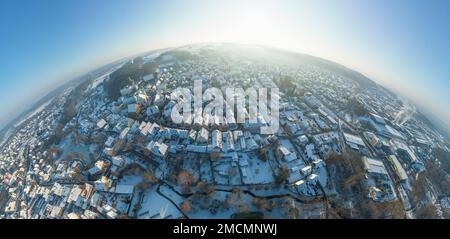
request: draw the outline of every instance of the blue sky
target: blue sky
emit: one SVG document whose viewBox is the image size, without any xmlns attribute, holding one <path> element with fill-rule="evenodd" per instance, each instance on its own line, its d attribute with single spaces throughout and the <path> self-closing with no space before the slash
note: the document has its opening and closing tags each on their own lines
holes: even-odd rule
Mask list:
<svg viewBox="0 0 450 239">
<path fill-rule="evenodd" d="M 383 84 L 402 92 L 428 108 L 446 122 L 450 122 L 450 81 L 448 77 L 450 73 L 450 2 L 443 0 L 420 1 L 410 0 L 387 1 L 377 0 L 284 1 L 241 1 L 171 0 L 167 1 L 113 0 L 1 0 L 0 8 L 0 126 L 31 104 L 35 100 L 59 84 L 100 65 L 125 56 L 156 48 L 209 41 L 250 43 L 268 45 L 311 54 L 336 61 L 358 71 Z"/>
</svg>

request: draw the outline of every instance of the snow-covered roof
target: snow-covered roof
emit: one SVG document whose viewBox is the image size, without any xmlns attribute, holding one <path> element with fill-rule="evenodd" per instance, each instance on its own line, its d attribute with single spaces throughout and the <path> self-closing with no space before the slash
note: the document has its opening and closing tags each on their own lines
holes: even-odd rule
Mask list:
<svg viewBox="0 0 450 239">
<path fill-rule="evenodd" d="M 118 194 L 132 194 L 134 190 L 134 186 L 132 185 L 117 185 L 115 188 L 114 192 Z"/>
<path fill-rule="evenodd" d="M 365 157 L 363 157 L 363 160 L 364 166 L 367 172 L 372 173 L 388 175 L 385 167 L 382 161 L 376 159 Z"/>
</svg>

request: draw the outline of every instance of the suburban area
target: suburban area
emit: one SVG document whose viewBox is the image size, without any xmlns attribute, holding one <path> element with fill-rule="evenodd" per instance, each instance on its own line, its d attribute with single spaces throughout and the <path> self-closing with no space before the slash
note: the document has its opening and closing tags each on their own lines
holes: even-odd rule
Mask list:
<svg viewBox="0 0 450 239">
<path fill-rule="evenodd" d="M 309 219 L 358 218 L 450 218 L 450 149 L 448 139 L 411 103 L 358 73 L 331 62 L 310 56 L 259 47 L 228 44 L 201 44 L 156 51 L 124 60 L 89 74 L 85 80 L 69 85 L 40 106 L 17 120 L 3 135 L 0 146 L 0 218 L 142 219 L 269 218 Z M 256 121 L 246 120 L 243 124 L 214 115 L 210 117 L 194 117 L 190 123 L 173 123 L 171 114 L 177 102 L 170 98 L 175 88 L 184 87 L 194 91 L 194 81 L 202 82 L 202 89 L 217 88 L 224 94 L 226 88 L 280 89 L 277 93 L 269 94 L 268 100 L 279 99 L 278 130 L 270 134 L 260 134 L 260 128 L 270 123 L 265 115 L 259 115 Z M 223 115 L 248 114 L 248 105 L 227 107 Z"/>
</svg>

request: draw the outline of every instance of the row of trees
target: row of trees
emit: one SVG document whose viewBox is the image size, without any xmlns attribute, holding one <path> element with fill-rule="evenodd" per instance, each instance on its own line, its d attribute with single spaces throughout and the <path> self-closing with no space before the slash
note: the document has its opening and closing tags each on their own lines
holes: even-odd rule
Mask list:
<svg viewBox="0 0 450 239">
<path fill-rule="evenodd" d="M 362 162 L 361 157 L 358 153 L 351 151 L 345 151 L 342 155 L 332 154 L 326 160 L 327 164 L 330 169 L 333 168 L 336 174 L 336 182 L 335 180 L 336 189 L 342 197 L 335 199 L 331 202 L 332 208 L 330 209 L 332 217 L 343 218 L 404 218 L 405 214 L 402 203 L 398 200 L 393 202 L 383 202 L 385 203 L 376 202 L 366 197 L 367 193 L 368 193 L 364 183 L 364 166 Z M 343 203 L 347 201 L 355 202 L 353 206 L 350 208 L 345 207 Z"/>
<path fill-rule="evenodd" d="M 120 90 L 126 86 L 131 84 L 134 81 L 131 79 L 139 79 L 143 75 L 142 70 L 140 67 L 142 63 L 142 58 L 135 58 L 134 60 L 126 63 L 120 68 L 114 72 L 110 74 L 109 79 L 104 82 L 104 88 L 108 95 L 111 99 L 115 100 L 120 97 Z"/>
<path fill-rule="evenodd" d="M 0 185 L 0 213 L 3 213 L 7 203 L 9 199 L 9 195 L 8 190 L 3 188 Z"/>
<path fill-rule="evenodd" d="M 412 191 L 411 189 L 410 197 L 412 204 L 415 205 L 415 213 L 417 218 L 437 218 L 436 209 L 436 208 L 432 203 L 425 200 L 427 191 L 426 188 L 427 188 L 426 175 L 424 174 L 419 174 L 416 179 L 411 181 L 410 184 Z"/>
<path fill-rule="evenodd" d="M 53 144 L 59 144 L 60 140 L 65 136 L 65 132 L 63 132 L 64 126 L 74 118 L 78 114 L 76 106 L 80 100 L 81 100 L 85 93 L 86 88 L 88 87 L 91 82 L 90 80 L 86 80 L 79 84 L 70 94 L 67 98 L 63 106 L 61 115 L 57 122 L 53 133 L 45 143 L 46 147 Z"/>
<path fill-rule="evenodd" d="M 440 160 L 442 164 L 443 169 L 448 173 L 450 174 L 450 152 L 447 151 L 439 147 L 435 147 L 432 151 L 433 156 Z"/>
</svg>

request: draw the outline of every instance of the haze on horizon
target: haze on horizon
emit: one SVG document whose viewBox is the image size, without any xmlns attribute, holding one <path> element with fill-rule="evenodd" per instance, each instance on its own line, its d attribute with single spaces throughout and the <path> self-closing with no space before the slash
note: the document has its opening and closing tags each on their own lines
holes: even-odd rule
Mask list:
<svg viewBox="0 0 450 239">
<path fill-rule="evenodd" d="M 446 79 L 450 74 L 450 15 L 450 2 L 437 0 L 431 1 L 408 0 L 390 1 L 335 1 L 331 0 L 307 1 L 288 0 L 280 1 L 259 0 L 251 1 L 208 1 L 194 0 L 144 1 L 96 0 L 58 1 L 7 0 L 0 2 L 0 85 L 0 128 L 31 105 L 33 101 L 76 76 L 117 59 L 153 49 L 203 42 L 229 42 L 270 46 L 308 54 L 337 62 L 362 73 L 373 80 L 407 96 L 420 106 L 427 109 L 448 125 L 450 121 L 450 96 L 447 92 L 450 87 L 450 81 Z"/>
</svg>

